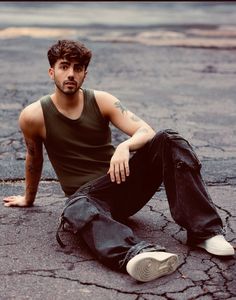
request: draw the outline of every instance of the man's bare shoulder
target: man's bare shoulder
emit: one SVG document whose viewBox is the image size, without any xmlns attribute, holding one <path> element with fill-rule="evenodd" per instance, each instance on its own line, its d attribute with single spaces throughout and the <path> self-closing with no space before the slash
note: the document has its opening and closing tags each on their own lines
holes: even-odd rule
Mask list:
<svg viewBox="0 0 236 300">
<path fill-rule="evenodd" d="M 117 105 L 115 104 L 121 102 L 116 97 L 109 93 L 104 91 L 98 90 L 94 90 L 94 93 L 96 101 L 103 115 L 106 115 Z"/>
<path fill-rule="evenodd" d="M 103 100 L 110 101 L 118 98 L 115 97 L 111 94 L 105 91 L 99 90 L 94 90 L 94 93 L 96 100 L 101 100 L 99 101 Z"/>
<path fill-rule="evenodd" d="M 38 100 L 25 107 L 22 111 L 19 118 L 19 122 L 20 126 L 23 131 L 26 130 L 35 131 L 36 134 L 36 132 L 41 130 L 42 126 L 44 126 L 44 120 L 42 108 L 39 100 Z"/>
</svg>

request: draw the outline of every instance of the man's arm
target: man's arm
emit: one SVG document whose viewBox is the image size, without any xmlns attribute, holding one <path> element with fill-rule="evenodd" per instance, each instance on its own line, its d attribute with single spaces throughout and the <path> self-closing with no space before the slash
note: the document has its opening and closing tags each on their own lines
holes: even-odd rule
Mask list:
<svg viewBox="0 0 236 300">
<path fill-rule="evenodd" d="M 22 197 L 21 195 L 15 196 L 5 197 L 3 200 L 5 206 L 19 206 L 24 207 L 32 205 L 35 199 L 41 175 L 43 163 L 42 140 L 38 134 L 38 127 L 35 123 L 35 119 L 29 109 L 25 109 L 21 114 L 19 120 L 20 127 L 23 133 L 25 140 L 27 152 L 26 151 L 25 172 L 25 193 Z"/>
<path fill-rule="evenodd" d="M 115 97 L 107 93 L 103 92 L 95 92 L 96 99 L 100 109 L 105 118 L 109 120 L 118 128 L 131 137 L 118 145 L 113 156 L 112 156 L 108 172 L 111 178 L 111 181 L 119 183 L 126 180 L 126 176 L 129 176 L 129 156 L 130 151 L 137 150 L 145 145 L 155 135 L 155 131 L 144 121 L 123 106 L 121 102 Z"/>
</svg>

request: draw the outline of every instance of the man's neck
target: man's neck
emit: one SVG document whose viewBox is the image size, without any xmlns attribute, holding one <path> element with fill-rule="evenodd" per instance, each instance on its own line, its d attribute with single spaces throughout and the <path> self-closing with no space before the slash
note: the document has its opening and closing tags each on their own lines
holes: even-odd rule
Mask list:
<svg viewBox="0 0 236 300">
<path fill-rule="evenodd" d="M 51 97 L 54 103 L 58 108 L 67 111 L 65 110 L 70 110 L 74 108 L 78 107 L 83 100 L 82 93 L 82 89 L 79 89 L 75 94 L 71 95 L 67 95 L 61 92 L 60 90 L 56 89 L 55 93 L 51 95 Z"/>
<path fill-rule="evenodd" d="M 75 120 L 79 118 L 80 117 L 83 110 L 84 102 L 83 92 L 81 89 L 73 95 L 66 95 L 62 93 L 55 92 L 51 97 L 51 98 L 59 112 L 61 113 L 65 116 L 73 120 Z"/>
</svg>

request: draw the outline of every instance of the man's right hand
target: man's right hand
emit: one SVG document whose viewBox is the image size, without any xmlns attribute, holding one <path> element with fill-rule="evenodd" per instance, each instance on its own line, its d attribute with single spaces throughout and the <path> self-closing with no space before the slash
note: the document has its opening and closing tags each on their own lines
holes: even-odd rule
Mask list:
<svg viewBox="0 0 236 300">
<path fill-rule="evenodd" d="M 5 208 L 6 207 L 12 207 L 10 206 L 15 207 L 13 206 L 18 207 L 27 207 L 32 205 L 32 203 L 27 202 L 25 196 L 16 195 L 18 196 L 13 196 L 5 197 L 3 200 Z"/>
</svg>

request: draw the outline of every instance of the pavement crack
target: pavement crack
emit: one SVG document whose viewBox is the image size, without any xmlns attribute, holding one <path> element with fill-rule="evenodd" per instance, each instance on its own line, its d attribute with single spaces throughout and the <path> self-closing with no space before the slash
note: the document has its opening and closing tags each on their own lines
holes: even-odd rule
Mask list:
<svg viewBox="0 0 236 300">
<path fill-rule="evenodd" d="M 17 243 L 6 243 L 4 244 L 0 244 L 0 247 L 5 246 L 10 246 L 17 245 Z"/>
<path fill-rule="evenodd" d="M 1 276 L 9 276 L 20 275 L 18 276 L 25 275 L 34 276 L 38 277 L 47 278 L 59 279 L 77 283 L 84 286 L 92 286 L 94 287 L 116 292 L 121 294 L 128 295 L 135 295 L 138 297 L 134 300 L 144 300 L 149 299 L 144 296 L 166 297 L 166 299 L 173 299 L 163 295 L 167 293 L 161 294 L 157 293 L 148 291 L 144 291 L 146 290 L 142 286 L 140 290 L 132 291 L 127 291 L 117 288 L 105 286 L 104 285 L 92 282 L 87 282 L 82 280 L 71 278 L 65 276 L 61 276 L 56 274 L 56 271 L 60 271 L 62 269 L 55 269 L 49 270 L 41 269 L 43 270 L 38 269 L 40 270 L 30 270 L 14 271 L 9 273 L 1 274 L 0 275 Z M 195 286 L 191 284 L 192 285 L 188 285 L 188 287 L 178 290 L 178 293 L 183 292 L 188 288 Z M 149 290 L 150 288 L 151 287 L 146 288 Z M 139 287 L 139 285 L 136 286 Z"/>
<path fill-rule="evenodd" d="M 234 217 L 231 212 L 221 206 L 220 206 L 216 204 L 215 205 L 217 208 L 218 209 L 225 212 L 226 213 L 225 222 L 226 225 L 224 227 L 225 233 L 227 229 L 227 228 L 233 233 L 235 233 L 233 229 L 231 228 L 230 223 L 230 218 L 233 218 Z"/>
<path fill-rule="evenodd" d="M 71 282 L 75 282 L 82 285 L 87 286 L 92 286 L 103 289 L 117 292 L 122 294 L 133 295 L 137 295 L 137 298 L 137 299 L 141 299 L 143 298 L 138 298 L 140 296 L 142 296 L 142 294 L 149 295 L 157 296 L 157 294 L 156 293 L 148 292 L 144 292 L 136 291 L 138 292 L 130 291 L 126 291 L 116 288 L 104 286 L 104 285 L 92 282 L 88 282 L 63 276 L 60 276 L 56 275 L 56 271 L 60 271 L 62 269 L 55 269 L 49 270 L 41 269 L 43 270 L 38 269 L 40 270 L 31 270 L 13 271 L 9 273 L 1 273 L 0 276 L 10 276 L 19 275 L 19 276 L 23 275 L 27 275 L 39 277 L 48 278 L 59 279 L 66 280 Z"/>
<path fill-rule="evenodd" d="M 209 295 L 213 297 L 213 299 L 228 299 L 227 295 L 232 295 L 229 284 L 234 281 L 234 277 L 231 273 L 227 273 L 230 266 L 224 266 L 223 270 L 221 264 L 216 262 L 213 257 L 211 260 L 212 266 L 208 269 L 206 271 L 207 276 L 208 275 L 209 279 L 205 281 L 201 284 L 202 289 L 206 292 L 206 295 Z M 195 299 L 202 299 L 199 297 Z M 234 263 L 231 264 L 234 265 Z"/>
</svg>

